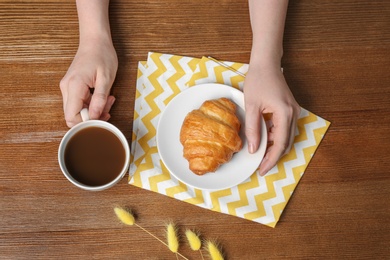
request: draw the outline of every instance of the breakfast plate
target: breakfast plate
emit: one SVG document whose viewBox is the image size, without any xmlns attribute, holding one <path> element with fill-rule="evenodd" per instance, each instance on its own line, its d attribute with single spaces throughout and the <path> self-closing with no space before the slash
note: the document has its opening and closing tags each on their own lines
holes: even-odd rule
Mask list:
<svg viewBox="0 0 390 260">
<path fill-rule="evenodd" d="M 188 88 L 173 98 L 161 114 L 157 128 L 156 138 L 158 151 L 162 161 L 171 174 L 186 185 L 203 190 L 218 190 L 230 188 L 243 182 L 251 176 L 257 169 L 264 156 L 267 144 L 267 134 L 265 122 L 261 117 L 261 137 L 260 146 L 256 153 L 250 154 L 248 151 L 248 144 L 245 135 L 245 116 L 244 97 L 243 92 L 227 85 L 212 83 L 198 85 Z M 204 101 L 224 97 L 233 101 L 237 106 L 236 113 L 241 123 L 240 137 L 243 139 L 243 147 L 239 152 L 235 153 L 230 161 L 220 166 L 216 172 L 208 173 L 201 176 L 194 174 L 189 168 L 188 162 L 183 156 L 183 147 L 180 141 L 180 132 L 184 119 L 189 112 L 200 107 Z"/>
</svg>

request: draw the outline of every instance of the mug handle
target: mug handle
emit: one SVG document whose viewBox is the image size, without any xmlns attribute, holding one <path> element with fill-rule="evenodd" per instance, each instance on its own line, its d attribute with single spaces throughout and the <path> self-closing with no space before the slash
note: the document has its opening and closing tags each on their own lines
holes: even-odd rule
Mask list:
<svg viewBox="0 0 390 260">
<path fill-rule="evenodd" d="M 83 122 L 90 120 L 89 116 L 89 112 L 88 108 L 83 108 L 80 112 L 81 117 Z"/>
</svg>

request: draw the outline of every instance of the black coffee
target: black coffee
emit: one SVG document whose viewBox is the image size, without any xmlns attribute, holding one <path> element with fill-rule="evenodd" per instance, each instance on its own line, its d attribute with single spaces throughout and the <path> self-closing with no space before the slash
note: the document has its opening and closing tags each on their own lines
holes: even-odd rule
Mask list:
<svg viewBox="0 0 390 260">
<path fill-rule="evenodd" d="M 83 184 L 90 186 L 98 186 L 106 184 L 114 180 L 121 172 L 125 164 L 126 159 L 125 150 L 119 138 L 113 133 L 103 128 L 95 127 L 88 127 L 78 132 L 69 140 L 65 150 L 65 164 L 68 171 L 74 179 Z"/>
</svg>

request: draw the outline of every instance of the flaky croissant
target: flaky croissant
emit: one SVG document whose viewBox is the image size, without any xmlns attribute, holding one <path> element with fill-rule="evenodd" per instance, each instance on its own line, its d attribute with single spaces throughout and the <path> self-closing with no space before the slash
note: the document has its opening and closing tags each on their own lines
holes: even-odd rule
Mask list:
<svg viewBox="0 0 390 260">
<path fill-rule="evenodd" d="M 236 105 L 230 100 L 226 98 L 205 101 L 200 108 L 192 111 L 185 117 L 180 134 L 180 141 L 183 146 L 183 157 L 188 160 L 190 170 L 199 176 L 209 172 L 214 172 L 218 169 L 220 165 L 230 161 L 234 153 L 238 152 L 242 147 L 242 141 L 239 135 L 241 124 L 236 114 Z"/>
</svg>

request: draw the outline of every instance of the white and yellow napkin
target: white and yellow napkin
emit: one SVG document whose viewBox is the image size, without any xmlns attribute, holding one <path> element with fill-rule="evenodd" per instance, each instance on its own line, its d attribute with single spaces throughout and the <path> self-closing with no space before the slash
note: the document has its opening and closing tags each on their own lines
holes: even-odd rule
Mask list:
<svg viewBox="0 0 390 260">
<path fill-rule="evenodd" d="M 187 186 L 171 175 L 162 162 L 158 153 L 155 136 L 160 114 L 172 98 L 182 91 L 194 85 L 205 83 L 222 83 L 242 90 L 245 74 L 248 68 L 247 64 L 228 62 L 221 62 L 208 57 L 197 58 L 157 53 L 149 53 L 146 61 L 139 62 L 131 150 L 131 159 L 129 184 L 152 191 L 207 209 L 239 217 L 266 225 L 271 227 L 275 227 L 294 190 L 297 185 L 331 123 L 303 108 L 297 124 L 297 132 L 292 150 L 280 160 L 276 166 L 264 177 L 259 176 L 258 171 L 254 172 L 250 178 L 238 185 L 228 189 L 216 191 L 204 191 Z"/>
</svg>

